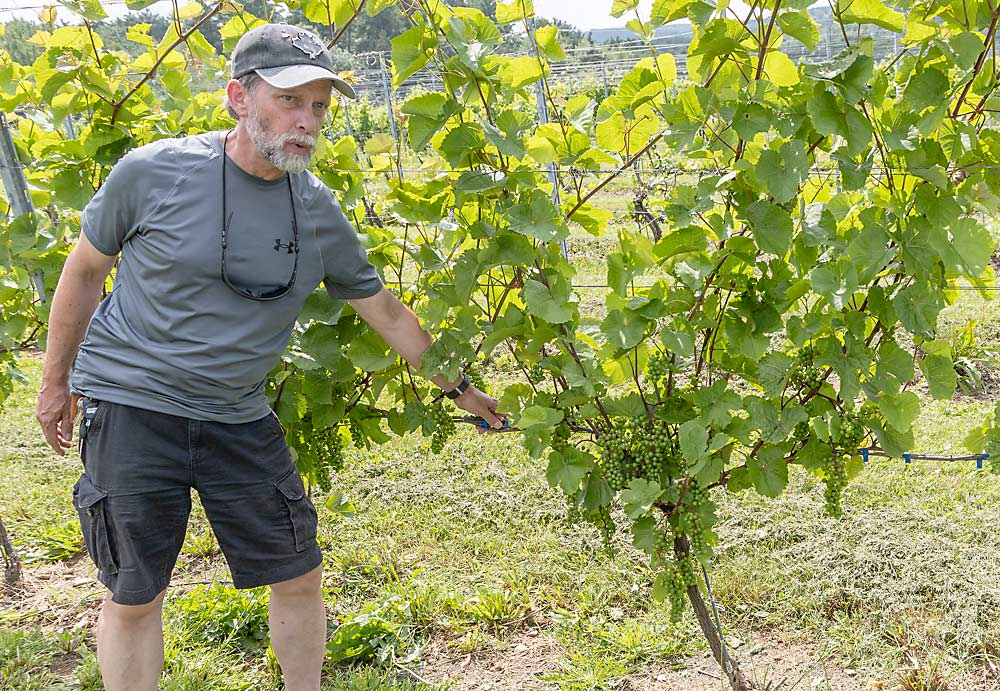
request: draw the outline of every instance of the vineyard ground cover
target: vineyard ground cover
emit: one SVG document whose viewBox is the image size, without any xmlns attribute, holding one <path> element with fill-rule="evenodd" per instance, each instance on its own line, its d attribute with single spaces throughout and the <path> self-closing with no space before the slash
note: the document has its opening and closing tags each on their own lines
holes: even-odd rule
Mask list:
<svg viewBox="0 0 1000 691">
<path fill-rule="evenodd" d="M 649 563 L 629 548 L 622 534 L 615 555 L 599 550 L 593 528 L 565 523 L 563 499 L 547 488 L 542 469 L 526 457 L 514 434 L 485 439 L 464 431 L 438 457 L 428 453 L 428 441 L 414 436 L 392 442 L 372 454 L 354 451 L 336 487 L 349 495 L 358 512 L 348 521 L 326 508 L 321 520 L 331 621 L 349 621 L 394 607 L 383 642 L 400 658 L 416 653 L 411 668 L 427 685 L 390 664 L 330 667 L 325 689 L 578 689 L 621 688 L 690 691 L 721 688 L 690 614 L 675 628 L 659 606 L 649 604 Z M 718 497 L 722 518 L 714 586 L 734 650 L 758 681 L 784 679 L 788 689 L 906 688 L 901 681 L 939 672 L 951 691 L 1000 688 L 992 673 L 1000 646 L 1000 536 L 996 530 L 1000 492 L 992 478 L 965 465 L 904 464 L 897 460 L 872 463 L 845 496 L 847 519 L 838 522 L 824 515 L 821 485 L 811 476 L 794 472 L 788 492 L 773 502 L 751 494 Z M 0 599 L 0 685 L 3 691 L 71 688 L 98 689 L 92 639 L 81 633 L 93 626 L 99 594 L 85 557 L 27 567 L 25 592 Z M 29 363 L 30 384 L 14 393 L 0 425 L 0 509 L 18 539 L 38 538 L 51 525 L 73 521 L 70 494 L 79 461 L 55 459 L 46 452 L 30 411 L 39 363 Z M 264 653 L 227 652 L 183 626 L 168 629 L 166 689 L 202 688 L 227 689 L 276 688 Z M 918 451 L 958 452 L 964 432 L 990 409 L 990 396 L 927 402 L 916 427 Z M 204 582 L 225 581 L 225 564 L 217 553 L 206 558 L 193 548 L 182 554 L 170 600 L 193 596 Z M 942 315 L 942 335 L 948 336 L 972 318 L 989 346 L 999 325 L 989 304 L 972 292 Z M 189 535 L 205 536 L 204 515 L 195 510 Z M 580 245 L 581 260 L 596 259 L 602 248 Z M 584 270 L 581 279 L 600 278 Z"/>
</svg>

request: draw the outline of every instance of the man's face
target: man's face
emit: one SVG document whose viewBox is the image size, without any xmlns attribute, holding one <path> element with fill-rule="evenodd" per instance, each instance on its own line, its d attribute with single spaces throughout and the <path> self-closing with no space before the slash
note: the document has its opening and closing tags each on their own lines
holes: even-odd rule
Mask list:
<svg viewBox="0 0 1000 691">
<path fill-rule="evenodd" d="M 316 138 L 324 122 L 330 104 L 331 82 L 327 80 L 320 80 L 289 89 L 278 89 L 264 82 L 259 84 L 252 94 L 248 95 L 249 116 L 246 122 L 246 130 L 261 155 L 279 170 L 291 173 L 301 172 L 307 169 L 315 149 Z"/>
</svg>

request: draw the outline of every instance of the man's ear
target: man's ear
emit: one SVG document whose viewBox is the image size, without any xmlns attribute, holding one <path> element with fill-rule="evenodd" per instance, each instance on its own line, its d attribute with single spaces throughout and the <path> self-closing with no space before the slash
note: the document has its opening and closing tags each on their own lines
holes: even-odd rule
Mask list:
<svg viewBox="0 0 1000 691">
<path fill-rule="evenodd" d="M 248 101 L 250 94 L 244 85 L 236 79 L 231 79 L 228 83 L 226 89 L 229 103 L 240 119 L 247 117 L 250 110 Z"/>
</svg>

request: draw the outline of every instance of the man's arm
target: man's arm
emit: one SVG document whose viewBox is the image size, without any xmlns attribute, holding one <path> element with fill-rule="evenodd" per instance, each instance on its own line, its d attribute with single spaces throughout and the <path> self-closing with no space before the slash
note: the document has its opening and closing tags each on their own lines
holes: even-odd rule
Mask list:
<svg viewBox="0 0 1000 691">
<path fill-rule="evenodd" d="M 64 455 L 71 443 L 73 423 L 72 399 L 69 387 L 70 370 L 91 318 L 100 300 L 102 288 L 116 258 L 99 252 L 82 232 L 79 241 L 68 257 L 58 283 L 51 306 L 42 381 L 36 404 L 36 415 L 47 441 L 56 453 Z"/>
<path fill-rule="evenodd" d="M 423 354 L 432 343 L 432 337 L 420 327 L 419 321 L 415 314 L 384 287 L 372 297 L 349 300 L 349 303 L 368 324 L 381 335 L 384 340 L 411 365 L 419 369 Z M 496 413 L 497 400 L 471 386 L 455 400 L 455 404 L 462 409 L 485 420 L 495 429 L 501 428 L 503 423 Z M 454 389 L 461 381 L 453 381 L 441 375 L 436 375 L 430 380 L 444 391 Z"/>
</svg>

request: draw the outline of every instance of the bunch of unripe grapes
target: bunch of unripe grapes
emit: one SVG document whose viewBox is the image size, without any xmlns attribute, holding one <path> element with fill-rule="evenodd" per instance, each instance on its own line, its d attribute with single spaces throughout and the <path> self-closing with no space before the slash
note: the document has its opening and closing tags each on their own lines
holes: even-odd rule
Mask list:
<svg viewBox="0 0 1000 691">
<path fill-rule="evenodd" d="M 656 352 L 649 357 L 646 367 L 646 380 L 655 383 L 666 377 L 669 373 L 669 363 L 665 355 L 659 352 Z"/>
<path fill-rule="evenodd" d="M 651 424 L 644 418 L 614 420 L 611 429 L 599 438 L 598 443 L 602 451 L 602 463 L 606 479 L 614 492 L 626 487 L 632 479 L 639 478 L 665 483 L 664 473 L 677 472 L 677 453 L 667 424 L 660 421 Z"/>
<path fill-rule="evenodd" d="M 545 377 L 545 371 L 540 364 L 536 363 L 528 370 L 528 379 L 532 384 L 537 385 L 543 381 Z"/>
<path fill-rule="evenodd" d="M 634 455 L 634 464 L 639 476 L 651 480 L 660 481 L 662 472 L 666 465 L 673 457 L 672 441 L 666 424 L 658 422 L 651 426 L 645 426 L 635 431 L 638 438 Z"/>
<path fill-rule="evenodd" d="M 434 421 L 431 444 L 431 451 L 436 454 L 442 451 L 446 442 L 456 432 L 456 424 L 454 420 L 441 403 L 437 403 L 432 408 L 432 417 Z"/>
<path fill-rule="evenodd" d="M 797 423 L 793 431 L 793 436 L 794 440 L 803 442 L 807 440 L 810 434 L 809 421 L 802 421 Z"/>
<path fill-rule="evenodd" d="M 834 452 L 823 464 L 823 469 L 825 476 L 825 483 L 824 498 L 827 511 L 831 516 L 839 518 L 843 515 L 842 500 L 843 491 L 847 484 L 847 477 L 845 465 L 847 456 Z"/>
<path fill-rule="evenodd" d="M 667 596 L 669 597 L 671 607 L 670 612 L 671 621 L 675 623 L 679 622 L 683 614 L 687 599 L 687 584 L 684 571 L 684 567 L 679 562 L 669 562 L 665 568 Z"/>
<path fill-rule="evenodd" d="M 559 452 L 563 452 L 568 446 L 572 431 L 568 422 L 564 421 L 557 425 L 553 432 L 551 444 L 552 449 Z"/>
<path fill-rule="evenodd" d="M 862 447 L 868 433 L 859 416 L 852 412 L 845 412 L 841 416 L 839 437 L 836 444 L 837 448 L 850 455 L 855 454 L 858 449 Z"/>
<path fill-rule="evenodd" d="M 701 515 L 702 509 L 709 500 L 707 491 L 691 480 L 687 492 L 686 502 L 688 510 L 683 515 L 692 555 L 708 555 L 708 546 L 704 537 L 704 526 Z"/>
<path fill-rule="evenodd" d="M 798 389 L 805 392 L 811 391 L 819 387 L 823 380 L 823 370 L 814 363 L 815 352 L 810 346 L 800 350 L 793 364 L 789 380 L 792 385 Z"/>
<path fill-rule="evenodd" d="M 486 391 L 486 381 L 483 377 L 483 373 L 479 371 L 479 367 L 470 365 L 462 370 L 472 383 L 472 385 L 481 391 Z"/>
<path fill-rule="evenodd" d="M 631 474 L 627 466 L 628 461 L 629 445 L 623 430 L 619 427 L 613 427 L 608 432 L 600 437 L 598 443 L 602 451 L 601 455 L 605 478 L 612 490 L 616 492 L 624 488 L 630 479 Z"/>
<path fill-rule="evenodd" d="M 332 487 L 332 473 L 340 471 L 344 465 L 344 444 L 336 426 L 322 428 L 316 428 L 306 427 L 309 431 L 301 436 L 305 452 L 314 459 L 313 474 L 321 490 L 325 493 L 330 491 Z M 307 426 L 310 421 L 303 419 Z"/>
<path fill-rule="evenodd" d="M 317 465 L 316 472 L 317 483 L 324 493 L 328 493 L 332 487 L 331 473 L 340 471 L 344 464 L 344 444 L 336 426 L 323 430 L 320 434 L 320 439 L 315 450 L 315 457 Z"/>
<path fill-rule="evenodd" d="M 607 549 L 611 549 L 615 532 L 615 523 L 609 512 L 606 509 L 601 511 L 596 522 L 597 527 L 599 531 L 604 545 Z"/>
</svg>

